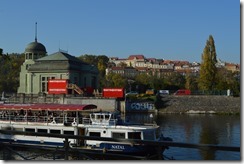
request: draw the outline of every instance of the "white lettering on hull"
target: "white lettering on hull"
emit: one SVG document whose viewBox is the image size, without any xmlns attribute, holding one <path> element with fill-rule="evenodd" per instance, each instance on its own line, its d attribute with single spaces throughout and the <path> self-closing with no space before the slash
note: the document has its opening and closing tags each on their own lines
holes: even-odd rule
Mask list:
<svg viewBox="0 0 244 164">
<path fill-rule="evenodd" d="M 113 145 L 111 146 L 113 150 L 114 149 L 124 150 L 126 148 L 122 145 Z"/>
</svg>

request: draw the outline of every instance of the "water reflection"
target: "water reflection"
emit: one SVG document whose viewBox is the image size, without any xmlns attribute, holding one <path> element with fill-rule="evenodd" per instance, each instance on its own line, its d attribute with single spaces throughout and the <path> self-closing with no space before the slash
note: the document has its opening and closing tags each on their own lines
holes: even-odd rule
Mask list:
<svg viewBox="0 0 244 164">
<path fill-rule="evenodd" d="M 202 128 L 200 130 L 199 139 L 199 143 L 202 144 L 216 144 L 216 146 L 219 142 L 218 141 L 218 136 L 217 132 L 218 130 L 216 124 L 218 124 L 219 123 L 215 123 L 215 121 L 211 119 L 210 120 L 208 116 L 206 119 L 202 120 Z M 203 159 L 206 160 L 214 160 L 215 158 L 215 151 L 213 150 L 200 150 L 200 153 Z"/>
<path fill-rule="evenodd" d="M 150 117 L 150 114 L 144 113 L 139 114 L 137 113 L 127 113 L 125 118 L 131 122 L 143 123 L 147 122 L 147 123 L 155 121 L 159 125 L 164 136 L 173 138 L 174 142 L 183 142 L 199 144 L 215 144 L 229 146 L 240 146 L 240 115 L 216 115 L 194 114 L 190 115 L 170 114 L 153 114 L 153 117 Z M 197 149 L 183 148 L 171 148 L 165 152 L 172 156 L 176 159 L 181 160 L 240 160 L 240 152 L 216 151 L 212 150 L 209 151 Z"/>
</svg>

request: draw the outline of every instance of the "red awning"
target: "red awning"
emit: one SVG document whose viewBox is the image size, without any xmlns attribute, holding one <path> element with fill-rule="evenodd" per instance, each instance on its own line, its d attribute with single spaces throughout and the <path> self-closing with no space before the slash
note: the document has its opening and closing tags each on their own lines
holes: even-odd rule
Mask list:
<svg viewBox="0 0 244 164">
<path fill-rule="evenodd" d="M 96 105 L 90 104 L 85 104 L 81 105 L 77 104 L 0 104 L 0 110 L 22 110 L 20 109 L 27 110 L 43 110 L 66 111 L 79 111 L 91 109 L 96 109 L 97 107 Z"/>
</svg>

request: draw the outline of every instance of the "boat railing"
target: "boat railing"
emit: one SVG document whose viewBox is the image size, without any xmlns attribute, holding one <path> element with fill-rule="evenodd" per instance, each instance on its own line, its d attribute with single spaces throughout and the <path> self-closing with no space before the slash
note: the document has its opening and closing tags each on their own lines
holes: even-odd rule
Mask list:
<svg viewBox="0 0 244 164">
<path fill-rule="evenodd" d="M 107 120 L 101 119 L 97 119 L 93 120 L 89 118 L 83 118 L 82 120 L 82 124 L 87 125 L 106 125 L 115 126 L 117 123 L 117 119 L 111 119 Z"/>
<path fill-rule="evenodd" d="M 6 123 L 37 123 L 54 124 L 74 124 L 75 122 L 76 126 L 79 122 L 75 117 L 70 117 L 58 116 L 54 117 L 46 116 L 32 116 L 14 115 L 3 115 L 5 116 L 0 116 L 0 121 L 2 121 Z"/>
</svg>

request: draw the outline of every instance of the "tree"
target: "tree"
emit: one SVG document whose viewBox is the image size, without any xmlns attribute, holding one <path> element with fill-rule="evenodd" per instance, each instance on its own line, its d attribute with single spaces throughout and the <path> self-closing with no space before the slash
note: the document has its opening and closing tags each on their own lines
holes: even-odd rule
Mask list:
<svg viewBox="0 0 244 164">
<path fill-rule="evenodd" d="M 82 55 L 78 57 L 78 58 L 84 62 L 88 63 L 89 64 L 96 65 L 97 67 L 97 57 L 98 56 L 94 55 L 84 54 L 86 55 Z"/>
<path fill-rule="evenodd" d="M 216 65 L 217 61 L 216 57 L 217 57 L 214 40 L 212 35 L 210 35 L 208 41 L 207 39 L 206 45 L 203 51 L 202 58 L 202 60 L 200 68 L 200 75 L 198 83 L 199 89 L 204 90 L 213 90 L 215 89 L 216 77 L 217 70 Z"/>
<path fill-rule="evenodd" d="M 189 72 L 187 72 L 186 75 L 185 79 L 186 78 L 185 88 L 194 91 L 192 90 L 197 90 L 198 89 L 197 84 L 197 77 L 193 74 Z"/>
<path fill-rule="evenodd" d="M 229 71 L 225 68 L 219 68 L 216 77 L 217 82 L 216 87 L 217 90 L 225 90 L 230 89 L 232 91 L 233 95 L 238 96 L 240 93 L 240 83 L 238 77 L 238 72 L 233 72 Z"/>
<path fill-rule="evenodd" d="M 92 55 L 84 54 L 86 55 L 82 55 L 78 57 L 78 58 L 84 62 L 85 62 L 92 65 L 96 66 L 99 72 L 99 79 L 100 85 L 99 85 L 102 89 L 105 85 L 106 81 L 104 78 L 106 72 L 106 68 L 108 67 L 109 58 L 107 56 L 103 55 L 95 56 L 97 55 Z"/>
<path fill-rule="evenodd" d="M 20 68 L 22 64 L 24 61 L 24 54 L 9 54 L 11 55 L 5 54 L 1 54 L 0 59 L 0 92 L 4 91 L 7 92 L 17 92 L 17 89 L 19 85 L 19 76 Z"/>
<path fill-rule="evenodd" d="M 97 67 L 102 78 L 103 76 L 104 78 L 106 71 L 107 66 L 108 68 L 108 64 L 109 58 L 108 57 L 104 55 L 101 55 L 97 57 Z"/>
<path fill-rule="evenodd" d="M 181 88 L 182 90 L 185 86 L 185 77 L 183 75 L 176 72 L 171 73 L 168 77 L 167 75 L 164 79 L 165 79 L 166 86 L 165 89 L 173 90 L 177 90 Z"/>
<path fill-rule="evenodd" d="M 110 74 L 106 75 L 106 80 L 105 84 L 106 82 L 105 86 L 108 87 L 125 87 L 126 83 L 126 79 L 119 74 L 113 73 L 108 73 Z"/>
</svg>

